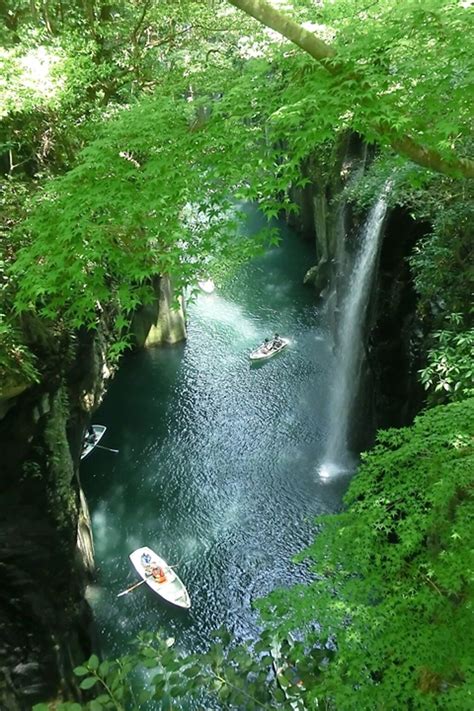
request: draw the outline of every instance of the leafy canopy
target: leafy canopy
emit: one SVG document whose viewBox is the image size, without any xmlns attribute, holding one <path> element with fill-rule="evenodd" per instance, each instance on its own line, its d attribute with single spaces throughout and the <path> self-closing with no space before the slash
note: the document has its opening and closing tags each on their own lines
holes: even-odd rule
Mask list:
<svg viewBox="0 0 474 711">
<path fill-rule="evenodd" d="M 467 149 L 469 74 L 474 53 L 469 50 L 468 16 L 462 4 L 432 0 L 422 8 L 414 1 L 401 7 L 388 0 L 368 7 L 364 4 L 295 2 L 288 6 L 297 22 L 308 23 L 331 44 L 338 63 L 321 65 L 231 8 L 229 3 L 145 3 L 142 9 L 123 1 L 112 10 L 98 1 L 67 12 L 52 4 L 40 10 L 22 3 L 9 3 L 7 55 L 16 61 L 48 45 L 56 58 L 57 92 L 48 103 L 33 97 L 9 113 L 4 123 L 9 151 L 10 177 L 22 168 L 59 172 L 73 165 L 69 173 L 45 188 L 26 222 L 11 236 L 22 248 L 12 270 L 7 269 L 10 294 L 4 311 L 9 311 L 13 299 L 17 313 L 32 309 L 47 319 L 65 318 L 72 326 L 95 324 L 101 309 L 110 307 L 121 330 L 135 306 L 150 297 L 145 285 L 153 275 L 168 272 L 181 284 L 195 280 L 202 269 L 240 260 L 260 247 L 236 238 L 236 200 L 260 200 L 269 217 L 293 207 L 287 193 L 290 185 L 303 184 L 299 165 L 345 129 L 358 130 L 368 139 L 388 145 L 408 134 L 444 156 Z M 77 158 L 78 146 L 96 136 Z M 440 90 L 428 91 L 434 81 Z"/>
<path fill-rule="evenodd" d="M 317 74 L 320 104 L 313 103 L 314 109 L 325 113 L 327 103 L 337 112 L 339 121 L 344 120 L 368 140 L 392 147 L 397 153 L 433 170 L 457 176 L 474 177 L 474 162 L 465 156 L 466 138 L 470 136 L 470 108 L 473 92 L 469 77 L 472 73 L 472 20 L 467 5 L 456 1 L 434 0 L 421 4 L 415 0 L 401 4 L 388 0 L 367 5 L 364 0 L 317 3 L 296 0 L 285 5 L 286 12 L 281 12 L 265 0 L 228 0 L 234 5 L 290 40 L 305 51 Z"/>
</svg>

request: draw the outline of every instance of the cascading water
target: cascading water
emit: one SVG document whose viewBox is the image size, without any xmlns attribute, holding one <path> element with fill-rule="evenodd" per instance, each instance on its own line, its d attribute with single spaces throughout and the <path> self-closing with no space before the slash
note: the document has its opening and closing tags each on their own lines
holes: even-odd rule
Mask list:
<svg viewBox="0 0 474 711">
<path fill-rule="evenodd" d="M 389 181 L 369 214 L 361 234 L 360 245 L 349 280 L 346 287 L 342 305 L 338 329 L 336 370 L 333 382 L 333 388 L 329 408 L 329 427 L 328 440 L 323 463 L 320 467 L 319 472 L 321 478 L 330 478 L 332 474 L 342 472 L 352 468 L 348 446 L 348 432 L 354 401 L 358 391 L 364 352 L 364 325 L 375 269 L 377 263 L 384 219 L 387 211 L 387 195 L 390 189 Z"/>
</svg>

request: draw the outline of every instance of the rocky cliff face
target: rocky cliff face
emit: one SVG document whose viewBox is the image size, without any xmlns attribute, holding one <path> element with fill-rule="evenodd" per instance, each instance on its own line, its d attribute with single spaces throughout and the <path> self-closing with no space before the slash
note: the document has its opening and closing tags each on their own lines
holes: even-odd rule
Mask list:
<svg viewBox="0 0 474 711">
<path fill-rule="evenodd" d="M 0 502 L 0 565 L 2 569 L 2 584 L 0 591 L 0 696 L 3 709 L 30 709 L 33 703 L 59 694 L 69 698 L 79 696 L 70 670 L 91 653 L 91 615 L 83 595 L 92 560 L 91 537 L 83 534 L 89 529 L 87 509 L 82 503 L 78 467 L 83 428 L 88 414 L 84 404 L 95 401 L 100 394 L 87 387 L 88 382 L 98 386 L 88 365 L 99 362 L 96 339 L 85 333 L 68 346 L 63 365 L 44 384 L 29 388 L 9 403 L 8 410 L 0 422 L 1 463 Z M 82 527 L 82 550 L 77 546 L 79 520 Z M 78 392 L 82 392 L 83 398 L 77 399 Z"/>
<path fill-rule="evenodd" d="M 166 344 L 173 344 L 186 339 L 186 328 L 184 304 L 182 296 L 177 297 L 170 277 L 163 276 L 155 278 L 154 285 L 155 299 L 149 304 L 143 306 L 138 309 L 133 319 L 132 328 L 136 346 L 140 348 Z"/>
<path fill-rule="evenodd" d="M 304 188 L 292 191 L 292 198 L 299 207 L 299 213 L 289 215 L 289 223 L 301 232 L 307 238 L 315 241 L 316 265 L 305 275 L 305 283 L 312 285 L 321 298 L 326 298 L 332 286 L 344 270 L 345 237 L 354 228 L 354 221 L 349 205 L 340 198 L 347 184 L 363 171 L 368 159 L 367 148 L 358 136 L 353 134 L 343 134 L 338 139 L 331 151 L 326 154 L 315 156 L 302 167 L 303 174 L 309 181 Z"/>
<path fill-rule="evenodd" d="M 417 241 L 427 233 L 430 225 L 416 222 L 405 209 L 397 207 L 390 214 L 386 224 L 376 285 L 368 341 L 368 356 L 373 377 L 375 429 L 393 426 L 402 426 L 410 423 L 424 401 L 424 392 L 418 380 L 417 371 L 421 367 L 424 350 L 424 335 L 416 314 L 417 298 L 413 285 L 407 258 L 412 252 Z"/>
<path fill-rule="evenodd" d="M 114 336 L 108 330 L 105 317 L 98 331 L 57 332 L 52 325 L 41 325 L 29 318 L 24 325 L 25 335 L 41 363 L 42 383 L 31 387 L 20 384 L 0 391 L 0 708 L 12 711 L 30 711 L 33 704 L 50 698 L 81 699 L 72 669 L 92 653 L 93 617 L 83 594 L 94 570 L 93 539 L 86 502 L 78 474 L 84 431 L 92 413 L 101 402 L 111 371 L 106 360 L 107 347 Z M 144 336 L 139 345 L 156 340 L 156 330 L 161 329 L 161 342 L 185 337 L 184 312 L 172 308 L 171 284 L 159 282 L 156 303 L 148 307 L 139 332 Z M 154 340 L 146 337 L 154 329 Z"/>
</svg>

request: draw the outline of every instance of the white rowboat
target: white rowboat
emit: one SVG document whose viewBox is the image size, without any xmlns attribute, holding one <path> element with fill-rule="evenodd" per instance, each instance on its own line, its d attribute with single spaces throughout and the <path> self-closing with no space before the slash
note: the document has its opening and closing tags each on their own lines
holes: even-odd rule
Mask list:
<svg viewBox="0 0 474 711">
<path fill-rule="evenodd" d="M 289 339 L 279 338 L 277 342 L 279 344 L 275 346 L 275 339 L 272 339 L 267 342 L 262 343 L 261 345 L 250 353 L 250 359 L 254 361 L 259 361 L 269 359 L 277 353 L 283 350 L 289 343 Z"/>
<path fill-rule="evenodd" d="M 133 565 L 141 577 L 153 591 L 159 595 L 165 600 L 181 608 L 189 609 L 191 605 L 190 598 L 185 586 L 171 566 L 151 549 L 147 547 L 142 547 L 131 553 L 129 557 Z M 158 576 L 154 577 L 152 573 L 153 569 L 160 569 L 164 574 L 164 581 L 158 582 Z"/>
<path fill-rule="evenodd" d="M 95 436 L 93 440 L 88 440 L 87 434 L 83 445 L 83 449 L 81 455 L 81 460 L 85 458 L 97 445 L 103 436 L 106 430 L 106 427 L 102 425 L 93 425 L 92 427 Z"/>
</svg>

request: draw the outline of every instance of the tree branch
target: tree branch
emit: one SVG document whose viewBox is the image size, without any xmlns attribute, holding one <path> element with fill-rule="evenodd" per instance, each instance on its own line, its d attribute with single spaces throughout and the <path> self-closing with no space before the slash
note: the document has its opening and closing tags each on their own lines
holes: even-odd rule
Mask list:
<svg viewBox="0 0 474 711">
<path fill-rule="evenodd" d="M 137 44 L 143 32 L 143 28 L 142 26 L 149 8 L 151 4 L 151 0 L 147 0 L 144 4 L 141 14 L 132 32 L 131 37 L 132 44 Z"/>
<path fill-rule="evenodd" d="M 269 3 L 264 0 L 229 0 L 230 3 L 256 19 L 262 24 L 274 30 L 301 48 L 322 64 L 326 69 L 332 73 L 337 73 L 337 69 L 327 62 L 336 56 L 335 50 L 323 41 L 318 38 L 315 34 L 307 30 L 289 17 L 272 7 Z"/>
</svg>

